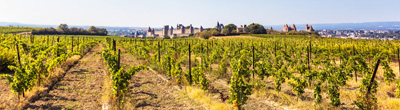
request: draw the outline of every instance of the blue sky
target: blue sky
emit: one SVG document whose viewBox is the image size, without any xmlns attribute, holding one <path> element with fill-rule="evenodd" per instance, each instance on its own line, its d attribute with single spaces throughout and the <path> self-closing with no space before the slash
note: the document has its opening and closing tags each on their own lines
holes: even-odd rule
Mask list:
<svg viewBox="0 0 400 110">
<path fill-rule="evenodd" d="M 148 26 L 159 27 L 167 24 L 175 26 L 178 22 L 185 25 L 192 24 L 196 27 L 201 25 L 204 27 L 211 27 L 215 25 L 217 20 L 225 24 L 233 23 L 238 25 L 242 24 L 259 23 L 265 25 L 278 25 L 288 23 L 302 24 L 335 23 L 355 23 L 366 22 L 389 21 L 400 21 L 400 0 L 301 0 L 61 0 L 0 0 L 0 22 L 17 22 L 29 24 L 36 24 L 57 25 L 61 23 L 66 23 L 69 25 L 80 25 L 113 26 L 146 27 Z"/>
</svg>

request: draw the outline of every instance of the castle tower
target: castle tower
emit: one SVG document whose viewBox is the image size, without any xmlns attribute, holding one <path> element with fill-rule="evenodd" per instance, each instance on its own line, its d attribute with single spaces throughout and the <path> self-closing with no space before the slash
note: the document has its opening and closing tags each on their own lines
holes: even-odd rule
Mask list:
<svg viewBox="0 0 400 110">
<path fill-rule="evenodd" d="M 184 34 L 185 32 L 185 27 L 183 25 L 179 28 L 181 28 L 181 34 Z"/>
<path fill-rule="evenodd" d="M 167 35 L 168 35 L 169 31 L 169 25 L 165 25 L 163 29 L 162 30 L 162 36 Z"/>
<path fill-rule="evenodd" d="M 151 30 L 150 25 L 147 30 L 147 32 L 151 32 Z"/>
<path fill-rule="evenodd" d="M 216 28 L 220 30 L 221 30 L 221 27 L 219 21 L 217 21 L 217 25 Z"/>
<path fill-rule="evenodd" d="M 203 31 L 203 27 L 201 26 L 200 25 L 199 32 L 202 32 Z"/>
<path fill-rule="evenodd" d="M 287 24 L 285 24 L 282 30 L 284 32 L 289 32 L 289 28 Z"/>
<path fill-rule="evenodd" d="M 294 24 L 293 23 L 291 27 L 293 31 L 294 30 L 297 31 L 297 30 Z"/>
<path fill-rule="evenodd" d="M 306 26 L 306 30 L 307 32 L 311 32 L 314 31 L 313 27 L 312 26 L 307 24 Z"/>
<path fill-rule="evenodd" d="M 190 29 L 189 34 L 194 34 L 194 30 L 192 24 L 190 24 L 189 29 Z"/>
<path fill-rule="evenodd" d="M 171 26 L 169 35 L 173 35 L 173 29 L 174 31 L 173 27 L 174 26 Z"/>
<path fill-rule="evenodd" d="M 152 33 L 152 30 L 150 26 L 148 27 L 146 36 L 152 36 L 152 35 L 155 35 Z M 136 33 L 135 36 L 137 36 Z M 137 33 L 137 32 L 136 32 Z"/>
</svg>

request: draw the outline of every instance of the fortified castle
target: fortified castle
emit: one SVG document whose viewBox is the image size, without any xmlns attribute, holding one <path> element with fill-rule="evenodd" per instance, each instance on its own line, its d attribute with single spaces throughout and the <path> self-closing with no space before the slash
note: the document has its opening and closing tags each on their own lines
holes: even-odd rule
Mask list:
<svg viewBox="0 0 400 110">
<path fill-rule="evenodd" d="M 203 29 L 203 27 L 201 26 L 198 28 L 194 28 L 191 23 L 189 26 L 185 26 L 181 24 L 177 24 L 175 29 L 173 26 L 165 25 L 163 26 L 162 30 L 155 30 L 154 28 L 148 27 L 146 37 L 159 37 L 157 36 L 164 37 L 166 35 L 171 36 L 169 37 L 186 36 L 190 36 L 188 35 L 199 33 L 205 30 L 209 30 L 212 28 Z M 222 30 L 224 29 L 224 25 L 217 22 L 217 26 L 214 27 L 218 29 L 220 30 Z"/>
<path fill-rule="evenodd" d="M 175 30 L 173 26 L 166 25 L 161 29 L 163 30 L 157 30 L 157 31 L 152 28 L 148 27 L 147 32 L 147 37 L 159 37 L 157 36 L 165 37 L 163 36 L 167 35 L 171 37 L 184 36 L 190 36 L 188 35 L 198 33 L 203 31 L 203 27 L 201 25 L 200 28 L 194 28 L 191 23 L 189 26 L 185 26 L 181 24 L 177 24 L 176 28 Z"/>
<path fill-rule="evenodd" d="M 297 31 L 297 29 L 295 25 L 293 23 L 291 27 L 290 27 L 286 24 L 285 24 L 282 30 L 282 32 L 288 32 L 293 31 L 291 30 Z M 306 26 L 306 30 L 305 31 L 309 32 L 314 31 L 314 30 L 312 26 L 307 24 Z"/>
</svg>

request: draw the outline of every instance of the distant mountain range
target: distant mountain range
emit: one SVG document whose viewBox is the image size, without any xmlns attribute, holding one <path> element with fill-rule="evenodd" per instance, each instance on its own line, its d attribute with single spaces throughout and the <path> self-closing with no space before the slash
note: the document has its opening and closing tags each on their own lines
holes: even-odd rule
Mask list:
<svg viewBox="0 0 400 110">
<path fill-rule="evenodd" d="M 338 23 L 320 24 L 310 24 L 308 25 L 312 25 L 315 30 L 400 30 L 400 21 L 395 21 L 393 22 L 374 22 L 356 23 Z M 305 28 L 306 24 L 295 24 L 296 28 L 299 30 L 305 30 Z M 273 29 L 278 30 L 283 30 L 281 29 L 285 26 L 283 25 L 272 25 L 272 26 Z M 267 24 L 266 28 L 270 28 L 271 26 L 268 26 Z M 288 24 L 288 26 L 292 26 L 292 24 Z"/>
<path fill-rule="evenodd" d="M 375 22 L 355 23 L 337 23 L 317 24 L 310 24 L 308 25 L 312 25 L 315 30 L 400 30 L 400 21 L 394 21 L 392 22 Z M 49 25 L 29 24 L 24 24 L 16 22 L 0 22 L 0 26 L 13 26 L 34 27 L 58 27 L 58 25 Z M 97 26 L 95 27 L 105 28 L 108 30 L 144 30 L 148 28 L 146 27 L 124 27 L 104 26 Z M 276 30 L 281 30 L 284 26 L 284 24 L 280 25 L 265 25 L 265 28 L 269 28 L 271 27 Z M 295 24 L 296 28 L 299 30 L 304 30 L 306 24 Z M 71 25 L 68 27 L 75 27 L 87 29 L 91 26 L 77 26 Z M 290 26 L 293 24 L 287 24 Z"/>
</svg>

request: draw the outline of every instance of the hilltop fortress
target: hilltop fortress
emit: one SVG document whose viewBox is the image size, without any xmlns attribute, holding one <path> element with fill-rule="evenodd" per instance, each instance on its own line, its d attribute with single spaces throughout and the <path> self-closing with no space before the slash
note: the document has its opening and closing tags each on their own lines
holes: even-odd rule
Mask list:
<svg viewBox="0 0 400 110">
<path fill-rule="evenodd" d="M 159 37 L 157 36 L 165 37 L 163 36 L 167 35 L 171 37 L 184 36 L 188 36 L 192 34 L 198 33 L 203 31 L 203 27 L 201 25 L 200 28 L 194 28 L 191 23 L 189 26 L 185 26 L 181 24 L 177 24 L 176 28 L 175 30 L 173 26 L 170 27 L 169 25 L 163 25 L 165 26 L 161 29 L 163 30 L 157 30 L 157 31 L 152 28 L 148 27 L 147 32 L 147 37 Z"/>
<path fill-rule="evenodd" d="M 166 36 L 172 37 L 185 36 L 189 36 L 198 33 L 202 32 L 205 30 L 211 30 L 211 28 L 203 29 L 202 25 L 198 28 L 193 27 L 192 24 L 185 26 L 181 24 L 177 24 L 175 29 L 173 26 L 165 25 L 163 26 L 162 30 L 155 30 L 154 28 L 148 27 L 146 32 L 143 35 L 142 33 L 142 37 L 154 37 L 152 38 L 158 37 L 163 38 Z M 293 25 L 289 27 L 288 24 L 285 24 L 281 32 L 284 32 L 297 31 L 295 24 L 291 24 Z M 236 27 L 236 33 L 241 33 L 246 31 L 247 25 L 241 25 Z M 214 28 L 220 30 L 218 31 L 223 32 L 225 27 L 224 25 L 217 22 L 217 24 Z M 305 31 L 310 32 L 315 31 L 312 26 L 307 24 L 305 27 Z M 134 37 L 139 37 L 138 34 L 138 32 L 135 33 L 136 36 Z M 273 30 L 271 26 L 270 30 Z"/>
<path fill-rule="evenodd" d="M 194 28 L 191 23 L 189 26 L 185 26 L 181 24 L 177 24 L 175 29 L 173 26 L 165 25 L 163 26 L 162 30 L 155 30 L 154 28 L 148 27 L 146 37 L 159 37 L 157 36 L 164 37 L 166 35 L 170 36 L 168 37 L 186 36 L 192 35 L 198 33 L 199 33 L 205 30 L 209 30 L 212 28 L 203 29 L 203 27 L 201 26 L 198 28 Z M 218 29 L 220 30 L 222 30 L 224 29 L 224 25 L 217 22 L 217 26 L 213 27 Z"/>
</svg>

